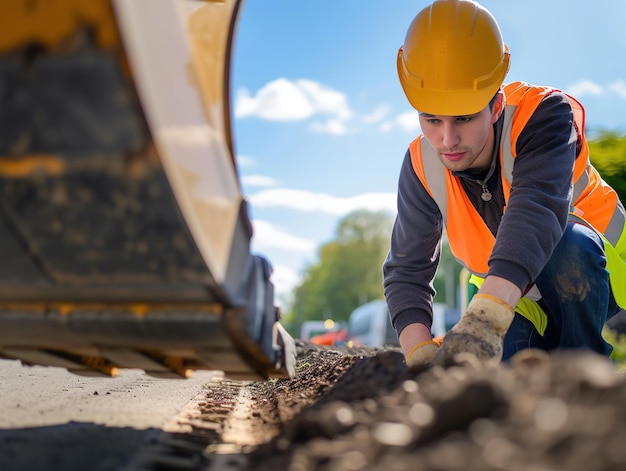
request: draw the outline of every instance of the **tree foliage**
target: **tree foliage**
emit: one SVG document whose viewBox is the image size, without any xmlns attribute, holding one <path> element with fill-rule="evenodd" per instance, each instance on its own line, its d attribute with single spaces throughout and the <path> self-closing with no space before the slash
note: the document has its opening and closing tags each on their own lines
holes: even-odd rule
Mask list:
<svg viewBox="0 0 626 471">
<path fill-rule="evenodd" d="M 599 133 L 597 137 L 589 140 L 590 161 L 609 185 L 614 188 L 619 195 L 622 202 L 626 202 L 626 135 L 621 135 L 615 132 L 604 131 Z"/>
<path fill-rule="evenodd" d="M 355 308 L 369 301 L 384 298 L 382 280 L 382 265 L 389 249 L 391 231 L 393 224 L 393 215 L 383 212 L 358 211 L 350 214 L 339 222 L 334 239 L 319 248 L 318 253 L 318 262 L 310 266 L 305 270 L 301 284 L 295 288 L 291 310 L 283 315 L 283 323 L 296 333 L 303 321 L 331 319 L 335 321 L 347 321 L 350 314 Z M 444 241 L 439 268 L 434 283 L 437 294 L 434 300 L 454 306 L 459 274 L 461 268 L 451 254 L 447 242 Z"/>
<path fill-rule="evenodd" d="M 382 264 L 389 249 L 389 241 L 393 220 L 392 216 L 385 212 L 373 212 L 362 210 L 351 213 L 339 221 L 334 240 L 321 246 L 318 251 L 318 262 L 308 267 L 305 271 L 302 283 L 295 290 L 292 312 L 286 317 L 299 324 L 304 321 L 326 319 L 347 320 L 350 312 L 363 303 L 383 297 L 382 282 Z"/>
</svg>

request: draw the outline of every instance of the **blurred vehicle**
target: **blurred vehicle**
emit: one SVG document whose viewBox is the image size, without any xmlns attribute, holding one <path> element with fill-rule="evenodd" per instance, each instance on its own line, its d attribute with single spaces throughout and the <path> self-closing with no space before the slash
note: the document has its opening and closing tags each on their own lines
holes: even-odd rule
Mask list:
<svg viewBox="0 0 626 471">
<path fill-rule="evenodd" d="M 367 346 L 374 347 L 381 347 L 387 345 L 399 345 L 397 334 L 392 326 L 388 309 L 387 304 L 385 300 L 374 300 L 358 307 L 350 314 L 348 322 L 346 338 L 346 344 L 351 347 Z M 439 303 L 434 303 L 433 308 L 433 320 L 432 331 L 434 336 L 437 337 L 445 334 L 446 330 L 446 305 Z"/>
<path fill-rule="evenodd" d="M 381 347 L 385 345 L 399 345 L 397 335 L 391 324 L 389 313 L 386 301 L 382 300 L 375 300 L 360 306 L 351 313 L 348 320 L 346 343 L 349 347 L 358 347 L 362 346 L 377 347 Z"/>
<path fill-rule="evenodd" d="M 315 344 L 322 345 L 332 346 L 341 345 L 346 342 L 347 332 L 347 326 L 344 324 L 339 324 L 335 323 L 335 326 L 330 330 L 324 333 L 319 334 L 311 338 L 310 342 Z"/>
<path fill-rule="evenodd" d="M 315 344 L 332 346 L 341 343 L 345 342 L 347 328 L 345 323 L 341 322 L 336 322 L 331 319 L 329 319 L 322 321 L 306 321 L 301 325 L 300 338 Z"/>
<path fill-rule="evenodd" d="M 313 321 L 304 321 L 301 326 L 300 330 L 300 334 L 299 338 L 303 340 L 308 341 L 313 337 L 328 332 L 326 321 L 320 320 L 315 320 Z"/>
</svg>

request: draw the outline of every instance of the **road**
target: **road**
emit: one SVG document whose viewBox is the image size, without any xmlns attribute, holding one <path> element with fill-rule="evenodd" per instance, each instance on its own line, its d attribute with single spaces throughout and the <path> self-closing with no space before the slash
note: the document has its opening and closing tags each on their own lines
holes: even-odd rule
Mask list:
<svg viewBox="0 0 626 471">
<path fill-rule="evenodd" d="M 205 385 L 221 377 L 221 372 L 197 371 L 190 379 L 160 379 L 151 377 L 138 370 L 122 370 L 116 378 L 97 378 L 77 376 L 59 368 L 43 367 L 25 367 L 18 361 L 0 360 L 0 470 L 7 471 L 30 470 L 63 471 L 88 469 L 95 471 L 120 469 L 157 433 L 196 396 L 202 392 Z"/>
</svg>

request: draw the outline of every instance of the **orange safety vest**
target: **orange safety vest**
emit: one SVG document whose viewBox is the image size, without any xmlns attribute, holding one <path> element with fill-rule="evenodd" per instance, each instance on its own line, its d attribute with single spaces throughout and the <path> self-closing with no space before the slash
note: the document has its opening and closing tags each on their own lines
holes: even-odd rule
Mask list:
<svg viewBox="0 0 626 471">
<path fill-rule="evenodd" d="M 424 187 L 439 207 L 445 224 L 451 252 L 460 263 L 476 276 L 484 277 L 488 270 L 488 260 L 495 243 L 495 238 L 471 202 L 462 186 L 459 178 L 441 164 L 434 150 L 423 136 L 419 136 L 409 146 L 413 169 Z M 596 169 L 590 165 L 588 144 L 584 134 L 584 108 L 574 97 L 567 96 L 572 106 L 577 134 L 582 145 L 574 163 L 572 205 L 575 213 L 581 216 L 606 238 L 617 249 L 622 259 L 626 260 L 625 212 L 616 192 L 602 180 Z M 506 209 L 510 193 L 514 160 L 516 156 L 516 141 L 544 97 L 559 90 L 548 87 L 533 86 L 522 82 L 514 82 L 503 87 L 506 101 L 502 134 L 499 149 L 500 169 Z"/>
</svg>

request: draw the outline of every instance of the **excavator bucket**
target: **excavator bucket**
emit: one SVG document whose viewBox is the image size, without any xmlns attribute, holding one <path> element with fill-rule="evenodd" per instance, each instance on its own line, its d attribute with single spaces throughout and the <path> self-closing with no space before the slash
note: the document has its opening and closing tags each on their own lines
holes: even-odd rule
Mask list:
<svg viewBox="0 0 626 471">
<path fill-rule="evenodd" d="M 186 377 L 196 370 L 220 370 L 233 379 L 261 379 L 292 376 L 295 362 L 294 340 L 280 324 L 280 314 L 274 302 L 270 263 L 249 251 L 252 230 L 237 171 L 230 126 L 229 81 L 231 50 L 242 0 L 13 0 L 0 3 L 0 357 L 19 360 L 26 365 L 60 366 L 78 374 L 114 376 L 120 368 L 138 368 L 157 377 Z"/>
</svg>

